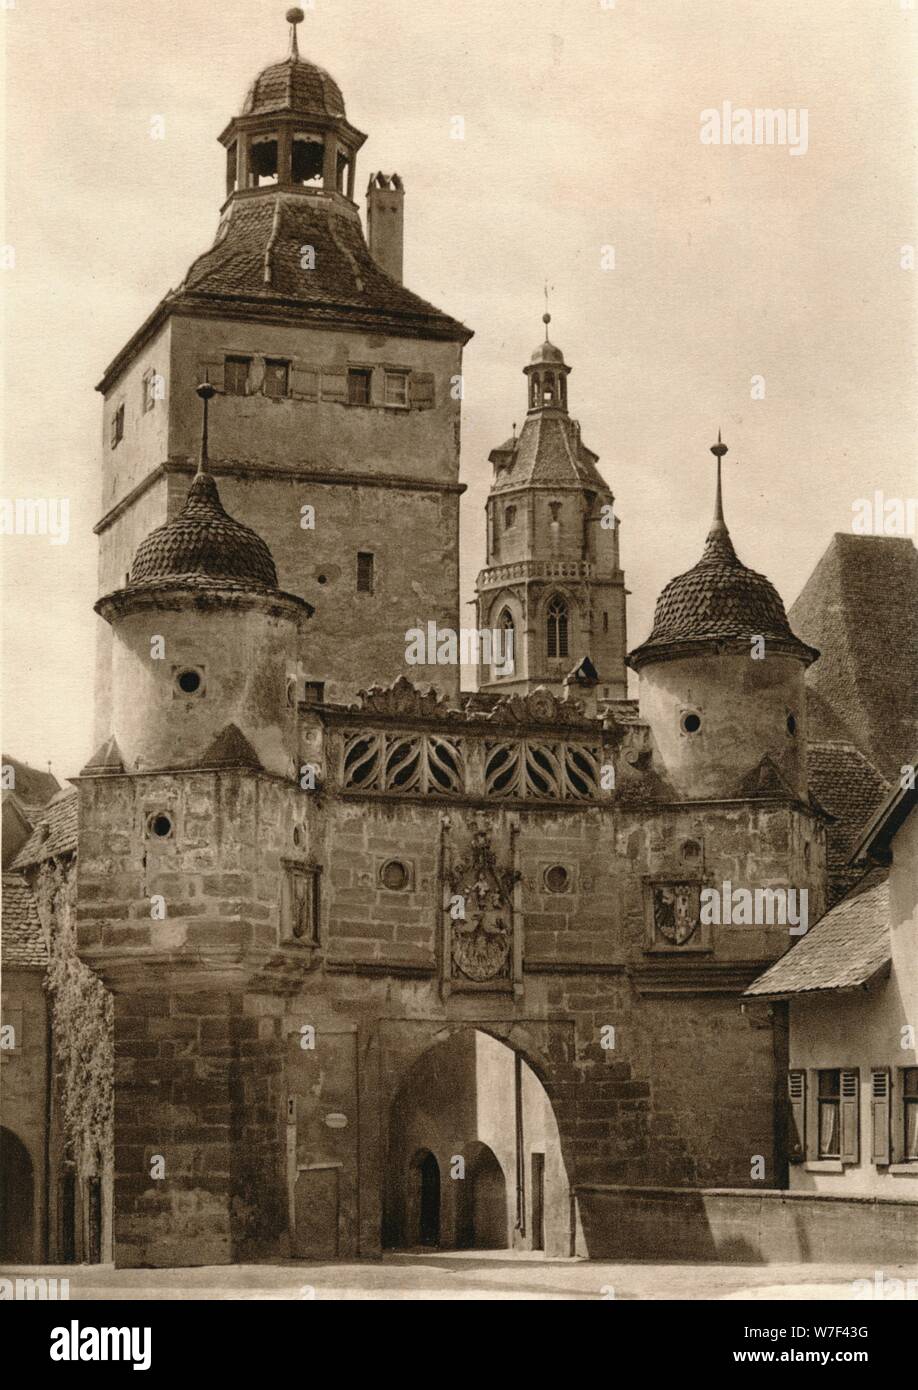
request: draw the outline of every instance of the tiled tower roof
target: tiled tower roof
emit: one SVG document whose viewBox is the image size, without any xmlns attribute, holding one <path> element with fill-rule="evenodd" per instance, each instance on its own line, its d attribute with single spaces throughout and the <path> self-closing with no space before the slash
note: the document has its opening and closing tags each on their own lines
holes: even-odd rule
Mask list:
<svg viewBox="0 0 918 1390">
<path fill-rule="evenodd" d="M 346 117 L 343 95 L 335 80 L 322 68 L 310 62 L 292 56 L 284 61 L 266 67 L 253 82 L 247 94 L 243 108 L 243 115 L 255 115 L 278 111 L 288 111 L 309 116 L 331 117 L 337 119 Z"/>
<path fill-rule="evenodd" d="M 277 589 L 276 569 L 268 545 L 253 530 L 229 515 L 222 506 L 215 479 L 200 471 L 195 478 L 181 512 L 171 521 L 153 531 L 138 548 L 131 571 L 129 588 L 133 589 L 168 582 L 194 585 L 228 581 L 261 589 Z"/>
<path fill-rule="evenodd" d="M 636 666 L 674 644 L 763 637 L 767 643 L 778 641 L 809 664 L 819 653 L 802 643 L 792 631 L 781 598 L 767 577 L 743 565 L 737 556 L 723 517 L 720 476 L 718 472 L 715 514 L 701 558 L 693 568 L 671 579 L 658 597 L 652 630 L 648 639 L 629 655 L 629 664 Z M 713 451 L 727 448 L 718 444 Z"/>
<path fill-rule="evenodd" d="M 557 413 L 551 414 L 530 414 L 524 422 L 520 434 L 490 453 L 490 461 L 502 465 L 494 484 L 493 491 L 510 490 L 533 484 L 579 486 L 601 493 L 608 493 L 610 488 L 597 469 L 597 455 L 583 444 L 578 423 L 568 416 Z"/>
<path fill-rule="evenodd" d="M 235 201 L 227 208 L 214 245 L 194 262 L 174 298 L 186 305 L 222 300 L 227 308 L 285 305 L 308 314 L 310 318 L 368 328 L 383 326 L 396 332 L 467 341 L 471 331 L 391 278 L 370 255 L 358 218 L 316 205 L 295 193 L 277 190 L 252 199 Z M 301 255 L 306 244 L 315 250 L 315 268 L 305 273 Z"/>
</svg>

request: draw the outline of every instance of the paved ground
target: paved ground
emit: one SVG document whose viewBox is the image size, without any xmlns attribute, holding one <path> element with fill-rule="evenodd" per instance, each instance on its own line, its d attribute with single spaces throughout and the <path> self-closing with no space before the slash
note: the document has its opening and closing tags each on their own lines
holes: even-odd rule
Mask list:
<svg viewBox="0 0 918 1390">
<path fill-rule="evenodd" d="M 379 1261 L 325 1263 L 297 1262 L 188 1269 L 116 1270 L 111 1266 L 6 1267 L 1 1276 L 70 1278 L 70 1300 L 156 1299 L 236 1299 L 285 1300 L 310 1298 L 340 1300 L 382 1299 L 399 1300 L 576 1300 L 614 1298 L 618 1300 L 689 1299 L 864 1299 L 863 1287 L 853 1287 L 855 1280 L 870 1280 L 872 1297 L 903 1297 L 909 1292 L 904 1281 L 913 1279 L 910 1298 L 918 1296 L 918 1267 L 893 1266 L 881 1272 L 854 1265 L 777 1265 L 611 1264 L 570 1259 L 548 1259 L 530 1252 L 468 1252 L 392 1254 Z M 894 1285 L 883 1285 L 884 1278 L 902 1280 L 902 1292 Z"/>
</svg>

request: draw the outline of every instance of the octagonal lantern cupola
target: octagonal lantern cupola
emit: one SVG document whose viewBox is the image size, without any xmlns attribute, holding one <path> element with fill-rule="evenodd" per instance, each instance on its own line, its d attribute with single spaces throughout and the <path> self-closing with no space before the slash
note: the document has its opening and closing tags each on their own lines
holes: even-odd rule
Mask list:
<svg viewBox="0 0 918 1390">
<path fill-rule="evenodd" d="M 269 189 L 302 190 L 321 196 L 354 200 L 356 154 L 368 138 L 348 122 L 342 92 L 330 74 L 314 63 L 300 57 L 296 29 L 304 17 L 302 9 L 295 8 L 286 12 L 290 28 L 290 49 L 286 59 L 265 68 L 252 83 L 240 112 L 219 137 L 227 152 L 226 197 Z"/>
<path fill-rule="evenodd" d="M 567 414 L 567 378 L 572 369 L 565 363 L 562 350 L 549 341 L 548 328 L 552 316 L 546 311 L 543 317 L 545 336 L 533 353 L 530 361 L 523 370 L 528 379 L 528 414 L 550 410 L 554 410 Z"/>
</svg>

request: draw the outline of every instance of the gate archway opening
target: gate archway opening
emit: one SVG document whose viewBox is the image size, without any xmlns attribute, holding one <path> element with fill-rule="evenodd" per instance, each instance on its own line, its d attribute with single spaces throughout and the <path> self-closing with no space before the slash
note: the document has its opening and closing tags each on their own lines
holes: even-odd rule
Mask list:
<svg viewBox="0 0 918 1390">
<path fill-rule="evenodd" d="M 500 1249 L 545 1250 L 548 1255 L 571 1254 L 571 1212 L 570 1187 L 562 1156 L 557 1124 L 548 1094 L 530 1064 L 508 1044 L 481 1029 L 464 1026 L 429 1046 L 409 1067 L 398 1086 L 390 1107 L 388 1144 L 384 1181 L 383 1245 L 394 1250 L 436 1245 L 441 1249 Z M 432 1239 L 435 1189 L 437 1198 L 436 1240 Z"/>
</svg>

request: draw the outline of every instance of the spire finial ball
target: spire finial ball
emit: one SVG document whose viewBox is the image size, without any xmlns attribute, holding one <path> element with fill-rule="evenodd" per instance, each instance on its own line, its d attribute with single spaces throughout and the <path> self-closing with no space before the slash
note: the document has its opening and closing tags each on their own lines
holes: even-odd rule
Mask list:
<svg viewBox="0 0 918 1390">
<path fill-rule="evenodd" d="M 211 399 L 217 393 L 215 387 L 209 381 L 199 384 L 196 389 L 196 393 L 202 400 L 207 401 Z"/>
<path fill-rule="evenodd" d="M 305 17 L 303 10 L 298 7 L 290 8 L 286 13 L 286 19 L 288 23 L 295 25 L 302 23 Z"/>
<path fill-rule="evenodd" d="M 551 322 L 551 314 L 547 312 L 543 314 L 542 319 L 543 323 L 547 325 Z"/>
</svg>

